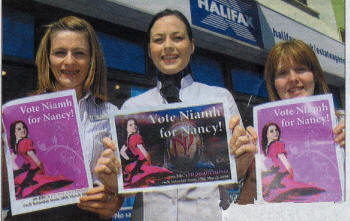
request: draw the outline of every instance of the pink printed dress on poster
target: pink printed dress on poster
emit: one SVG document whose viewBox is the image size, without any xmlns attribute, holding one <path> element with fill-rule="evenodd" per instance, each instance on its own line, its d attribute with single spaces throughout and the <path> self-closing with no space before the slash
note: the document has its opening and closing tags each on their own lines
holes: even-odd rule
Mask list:
<svg viewBox="0 0 350 221">
<path fill-rule="evenodd" d="M 260 179 L 259 185 L 261 189 L 262 199 L 267 202 L 333 202 L 342 200 L 342 193 L 333 133 L 333 123 L 334 109 L 331 96 L 325 95 L 321 95 L 302 99 L 293 99 L 260 105 L 254 108 L 254 120 L 259 136 Z"/>
<path fill-rule="evenodd" d="M 156 181 L 158 177 L 163 179 L 169 175 L 174 174 L 166 168 L 151 165 L 151 160 L 146 158 L 137 146 L 140 145 L 146 146 L 145 145 L 142 138 L 140 134 L 134 133 L 128 138 L 127 147 L 130 151 L 129 153 L 130 157 L 130 162 L 126 164 L 126 166 L 123 172 L 124 174 L 124 186 L 126 189 L 132 187 L 141 187 L 148 186 Z"/>
<path fill-rule="evenodd" d="M 31 152 L 37 152 L 35 148 L 31 139 L 27 138 L 24 138 L 18 141 L 17 146 L 18 150 L 17 155 L 21 156 L 25 160 L 20 169 L 14 170 L 14 181 L 15 185 L 16 199 L 21 199 L 23 198 L 47 194 L 55 190 L 57 190 L 63 187 L 69 187 L 69 185 L 73 183 L 73 180 L 65 178 L 64 176 L 47 176 L 45 173 L 45 167 L 42 163 L 39 167 L 32 159 L 28 153 Z"/>
</svg>

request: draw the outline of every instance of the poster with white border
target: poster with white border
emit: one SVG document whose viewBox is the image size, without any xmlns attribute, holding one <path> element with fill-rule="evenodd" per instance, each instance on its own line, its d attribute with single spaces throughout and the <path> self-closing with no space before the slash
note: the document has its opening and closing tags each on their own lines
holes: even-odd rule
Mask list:
<svg viewBox="0 0 350 221">
<path fill-rule="evenodd" d="M 2 119 L 4 130 L 3 139 L 5 143 L 5 153 L 8 176 L 11 210 L 13 215 L 26 213 L 79 202 L 79 198 L 85 194 L 88 188 L 92 187 L 91 175 L 87 159 L 83 150 L 83 145 L 79 130 L 80 130 L 80 119 L 75 90 L 68 90 L 66 91 L 43 94 L 14 100 L 3 105 L 2 114 Z"/>
<path fill-rule="evenodd" d="M 340 147 L 336 147 L 334 140 L 333 128 L 335 127 L 336 117 L 334 110 L 332 95 L 328 94 L 301 98 L 291 99 L 259 105 L 254 107 L 254 126 L 258 134 L 258 148 L 259 152 L 256 156 L 257 182 L 258 201 L 271 202 L 340 202 L 343 198 L 342 188 L 344 179 L 344 170 L 337 158 L 344 156 L 338 151 L 343 151 Z"/>
<path fill-rule="evenodd" d="M 166 189 L 183 188 L 206 185 L 216 185 L 237 182 L 236 167 L 234 157 L 229 154 L 228 140 L 231 132 L 228 128 L 228 117 L 224 115 L 228 112 L 226 106 L 221 100 L 199 104 L 181 103 L 165 105 L 151 108 L 140 109 L 136 111 L 122 111 L 114 116 L 110 116 L 113 139 L 118 145 L 117 157 L 122 161 L 122 171 L 118 177 L 119 193 L 143 192 Z"/>
</svg>

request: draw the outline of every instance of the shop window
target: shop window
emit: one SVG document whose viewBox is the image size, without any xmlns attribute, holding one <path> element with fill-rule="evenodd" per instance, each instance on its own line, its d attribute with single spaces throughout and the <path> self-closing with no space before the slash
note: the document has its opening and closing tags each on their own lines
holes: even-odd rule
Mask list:
<svg viewBox="0 0 350 221">
<path fill-rule="evenodd" d="M 307 0 L 282 0 L 298 8 L 311 15 L 312 16 L 319 18 L 319 12 L 309 7 L 307 3 Z"/>
<path fill-rule="evenodd" d="M 233 69 L 231 73 L 232 73 L 232 77 L 234 85 L 234 91 L 236 92 L 253 95 L 262 97 L 267 98 L 268 96 L 264 79 L 263 75 L 259 75 L 259 74 L 243 70 L 241 70 Z"/>
<path fill-rule="evenodd" d="M 121 38 L 104 33 L 98 32 L 98 37 L 103 49 L 104 54 L 106 61 L 107 67 L 111 68 L 120 69 L 118 70 L 128 71 L 140 74 L 145 74 L 145 59 L 144 48 L 143 46 Z"/>
<path fill-rule="evenodd" d="M 195 81 L 214 86 L 224 87 L 224 80 L 221 69 L 220 63 L 213 59 L 211 59 L 198 54 L 196 54 L 193 58 L 191 62 L 191 65 L 193 77 Z"/>
<path fill-rule="evenodd" d="M 26 59 L 34 60 L 34 20 L 33 16 L 11 8 L 5 7 L 3 9 L 3 15 L 2 19 L 3 27 L 2 34 L 3 32 L 3 54 L 6 55 L 18 57 Z"/>
</svg>

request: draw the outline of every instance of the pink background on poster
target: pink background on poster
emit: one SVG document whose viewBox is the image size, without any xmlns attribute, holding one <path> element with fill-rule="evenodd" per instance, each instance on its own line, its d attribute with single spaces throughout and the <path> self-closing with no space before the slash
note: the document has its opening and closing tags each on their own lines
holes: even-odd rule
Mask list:
<svg viewBox="0 0 350 221">
<path fill-rule="evenodd" d="M 335 150 L 334 136 L 332 130 L 332 125 L 328 100 L 309 102 L 309 107 L 314 106 L 320 106 L 323 102 L 327 110 L 315 114 L 309 113 L 302 113 L 285 116 L 276 116 L 275 111 L 280 110 L 292 109 L 295 111 L 295 106 L 304 106 L 301 103 L 274 107 L 264 109 L 257 111 L 258 123 L 258 132 L 260 143 L 262 139 L 262 129 L 264 125 L 270 122 L 277 123 L 281 130 L 281 135 L 280 140 L 285 143 L 287 157 L 294 170 L 294 180 L 300 182 L 309 183 L 311 182 L 327 190 L 323 194 L 322 192 L 317 201 L 339 201 L 342 197 L 341 187 L 338 172 L 338 168 Z M 304 120 L 314 117 L 323 117 L 327 119 L 324 125 L 319 123 L 313 124 L 296 125 L 297 117 Z M 289 122 L 294 120 L 294 126 L 289 126 L 285 123 L 281 122 Z M 259 150 L 262 153 L 261 145 Z"/>
<path fill-rule="evenodd" d="M 76 118 L 75 110 L 73 105 L 58 109 L 48 110 L 43 110 L 41 107 L 41 101 L 36 101 L 23 104 L 19 104 L 3 109 L 4 116 L 7 116 L 4 120 L 7 136 L 7 141 L 10 146 L 10 124 L 18 119 L 25 122 L 28 128 L 28 137 L 32 140 L 35 147 L 37 155 L 44 165 L 45 169 L 46 175 L 51 176 L 63 176 L 74 181 L 69 187 L 69 189 L 77 189 L 88 187 L 88 183 L 83 156 Z M 75 118 L 44 121 L 43 114 L 49 115 L 54 115 L 59 113 L 71 113 L 69 114 Z M 48 99 L 45 101 L 50 101 L 53 103 L 63 102 L 68 100 L 73 104 L 73 100 L 72 96 L 64 96 L 64 97 Z M 20 107 L 40 106 L 40 111 L 22 114 Z M 28 117 L 33 118 L 41 118 L 39 123 L 28 123 Z M 23 161 L 21 157 L 18 157 L 16 162 L 21 167 Z M 60 191 L 66 191 L 67 189 L 60 189 Z"/>
</svg>

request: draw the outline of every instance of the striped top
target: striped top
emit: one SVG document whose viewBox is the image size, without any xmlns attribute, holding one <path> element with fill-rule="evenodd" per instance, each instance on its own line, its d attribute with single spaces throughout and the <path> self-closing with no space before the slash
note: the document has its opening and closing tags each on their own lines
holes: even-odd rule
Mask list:
<svg viewBox="0 0 350 221">
<path fill-rule="evenodd" d="M 93 170 L 97 162 L 97 161 L 104 149 L 102 141 L 103 137 L 107 136 L 111 137 L 111 133 L 110 126 L 108 118 L 108 114 L 114 113 L 118 111 L 118 108 L 112 104 L 108 102 L 101 102 L 90 93 L 87 93 L 84 97 L 79 100 L 79 106 L 81 122 L 82 140 L 84 150 L 89 161 L 90 169 L 92 174 L 92 178 L 94 183 L 98 183 L 97 178 L 93 173 Z"/>
</svg>

